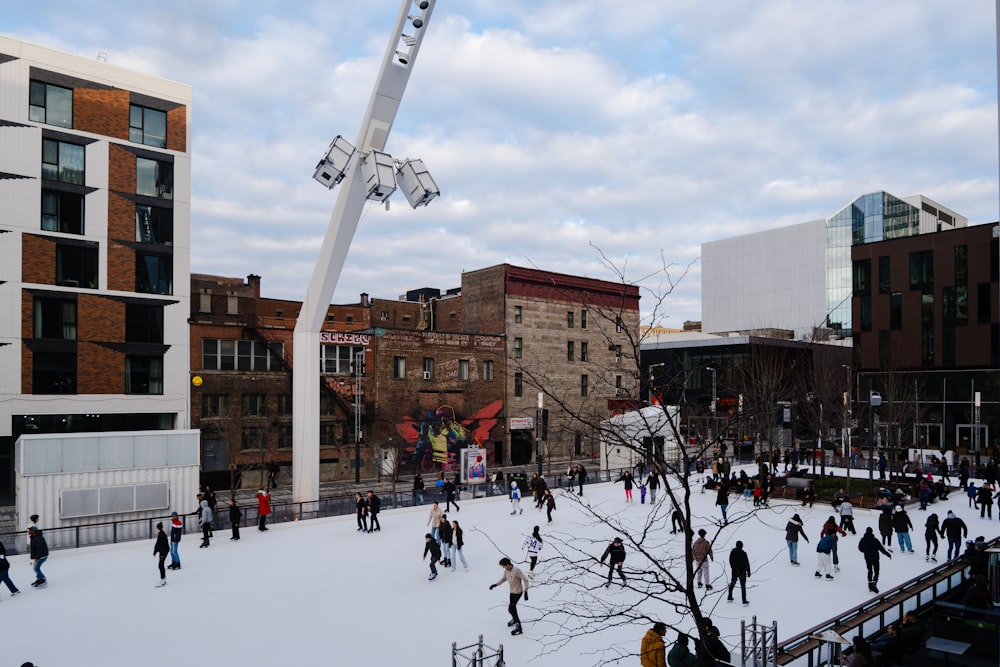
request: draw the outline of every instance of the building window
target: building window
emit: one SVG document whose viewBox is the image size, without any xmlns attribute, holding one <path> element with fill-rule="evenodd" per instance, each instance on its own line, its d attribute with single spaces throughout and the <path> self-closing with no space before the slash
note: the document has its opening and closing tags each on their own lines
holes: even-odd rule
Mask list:
<svg viewBox="0 0 1000 667">
<path fill-rule="evenodd" d="M 136 253 L 135 258 L 135 292 L 167 295 L 172 294 L 173 266 L 172 257 L 148 254 Z"/>
<path fill-rule="evenodd" d="M 390 315 L 388 311 L 381 311 L 380 314 L 380 321 L 386 322 L 389 321 Z"/>
<path fill-rule="evenodd" d="M 859 297 L 860 305 L 860 327 L 862 331 L 870 331 L 872 324 L 872 298 L 870 294 L 865 294 Z"/>
<path fill-rule="evenodd" d="M 266 396 L 261 394 L 243 394 L 241 398 L 242 416 L 266 416 Z"/>
<path fill-rule="evenodd" d="M 422 360 L 423 380 L 428 380 L 433 379 L 434 363 L 433 358 L 428 357 L 424 357 Z"/>
<path fill-rule="evenodd" d="M 615 329 L 616 333 L 622 333 L 624 330 L 624 324 L 621 315 L 615 315 Z"/>
<path fill-rule="evenodd" d="M 125 394 L 140 394 L 163 395 L 163 360 L 162 356 L 155 357 L 151 356 L 126 356 Z"/>
<path fill-rule="evenodd" d="M 277 449 L 293 449 L 292 425 L 288 424 L 279 424 L 277 430 Z"/>
<path fill-rule="evenodd" d="M 346 323 L 354 323 L 354 316 L 350 314 L 348 314 L 345 319 Z"/>
<path fill-rule="evenodd" d="M 140 243 L 166 245 L 173 245 L 173 213 L 172 209 L 141 205 L 136 205 L 136 241 Z"/>
<path fill-rule="evenodd" d="M 73 90 L 47 83 L 31 80 L 29 86 L 29 117 L 31 121 L 68 128 L 73 128 Z"/>
<path fill-rule="evenodd" d="M 331 423 L 320 423 L 320 447 L 335 447 L 337 444 L 337 435 L 338 431 L 337 424 Z"/>
<path fill-rule="evenodd" d="M 916 290 L 922 290 L 933 285 L 933 252 L 929 250 L 925 251 L 913 252 L 909 254 L 910 274 L 910 288 Z"/>
<path fill-rule="evenodd" d="M 491 359 L 483 362 L 483 380 L 490 381 L 494 380 L 494 363 Z"/>
<path fill-rule="evenodd" d="M 165 112 L 136 105 L 130 105 L 129 124 L 129 140 L 133 142 L 161 148 L 166 147 L 166 129 L 167 117 Z"/>
<path fill-rule="evenodd" d="M 853 263 L 853 291 L 854 295 L 870 294 L 871 274 L 871 264 L 870 260 L 858 260 Z"/>
<path fill-rule="evenodd" d="M 199 312 L 204 313 L 212 313 L 212 307 L 211 292 L 207 290 L 202 290 L 199 294 Z"/>
<path fill-rule="evenodd" d="M 575 360 L 575 346 L 574 341 L 567 341 L 567 345 L 566 349 L 567 353 L 567 361 L 572 362 Z"/>
<path fill-rule="evenodd" d="M 320 414 L 326 416 L 331 416 L 337 414 L 338 399 L 336 395 L 328 393 L 326 393 L 320 396 Z"/>
<path fill-rule="evenodd" d="M 402 356 L 395 356 L 393 359 L 393 377 L 396 379 L 404 379 L 406 374 L 406 358 Z"/>
<path fill-rule="evenodd" d="M 878 334 L 878 349 L 879 363 L 881 368 L 891 368 L 891 342 L 890 332 L 886 331 L 880 331 Z"/>
<path fill-rule="evenodd" d="M 34 339 L 77 340 L 77 304 L 75 300 L 50 297 L 35 297 L 33 307 Z"/>
<path fill-rule="evenodd" d="M 522 323 L 522 306 L 514 306 L 514 323 Z"/>
<path fill-rule="evenodd" d="M 878 270 L 879 292 L 882 293 L 889 293 L 891 289 L 891 273 L 890 256 L 880 256 L 878 259 Z"/>
<path fill-rule="evenodd" d="M 514 358 L 518 359 L 522 358 L 523 348 L 523 339 L 518 337 L 514 339 Z"/>
<path fill-rule="evenodd" d="M 616 344 L 614 347 L 615 359 L 615 364 L 620 364 L 622 360 L 622 349 L 620 344 Z"/>
<path fill-rule="evenodd" d="M 954 279 L 955 285 L 959 285 L 963 286 L 967 285 L 968 273 L 968 250 L 967 245 L 959 245 L 954 247 L 954 268 L 955 274 Z"/>
<path fill-rule="evenodd" d="M 162 344 L 164 339 L 164 308 L 160 305 L 151 305 L 127 303 L 125 307 L 125 341 L 130 342 Z"/>
<path fill-rule="evenodd" d="M 85 146 L 49 139 L 42 139 L 42 179 L 80 185 L 84 185 L 85 177 Z"/>
<path fill-rule="evenodd" d="M 890 295 L 890 329 L 894 330 L 898 330 L 902 328 L 902 297 L 901 293 L 897 292 Z"/>
<path fill-rule="evenodd" d="M 245 427 L 241 429 L 241 451 L 250 451 L 263 449 L 265 440 L 263 427 Z"/>
<path fill-rule="evenodd" d="M 321 345 L 321 372 L 328 374 L 350 375 L 355 373 L 354 364 L 355 358 L 359 355 L 364 355 L 364 347 L 360 346 L 338 345 Z M 362 376 L 365 370 L 362 368 Z"/>
<path fill-rule="evenodd" d="M 281 394 L 276 397 L 277 416 L 285 416 L 292 415 L 292 395 L 288 394 Z"/>
<path fill-rule="evenodd" d="M 582 397 L 587 397 L 589 393 L 589 378 L 587 374 L 581 375 L 580 388 Z"/>
<path fill-rule="evenodd" d="M 56 245 L 56 284 L 61 286 L 78 287 L 94 289 L 98 288 L 98 248 L 89 246 L 67 245 Z"/>
<path fill-rule="evenodd" d="M 977 296 L 977 320 L 978 324 L 991 324 L 991 319 L 992 302 L 991 295 L 991 283 L 978 283 Z"/>
<path fill-rule="evenodd" d="M 77 362 L 76 355 L 72 353 L 44 352 L 34 352 L 32 359 L 32 394 L 75 394 L 77 381 Z"/>
<path fill-rule="evenodd" d="M 173 183 L 173 164 L 169 162 L 153 160 L 148 158 L 136 157 L 136 194 L 165 199 L 172 199 Z"/>
<path fill-rule="evenodd" d="M 515 372 L 514 377 L 514 396 L 519 397 L 523 396 L 523 372 Z"/>
<path fill-rule="evenodd" d="M 572 329 L 574 326 L 574 315 L 573 311 L 567 311 L 567 328 Z"/>
<path fill-rule="evenodd" d="M 283 347 L 282 342 L 244 341 L 213 339 L 202 339 L 202 369 L 208 371 L 230 371 L 237 370 L 237 360 L 239 364 L 239 370 L 254 371 L 282 371 Z"/>
<path fill-rule="evenodd" d="M 41 189 L 41 226 L 42 230 L 73 234 L 84 234 L 84 194 L 72 193 Z"/>
<path fill-rule="evenodd" d="M 584 362 L 588 361 L 588 344 L 586 341 L 582 341 L 580 347 L 580 360 Z"/>
<path fill-rule="evenodd" d="M 615 375 L 615 396 L 622 396 L 622 385 L 623 379 L 622 375 Z"/>
<path fill-rule="evenodd" d="M 942 301 L 944 322 L 953 326 L 962 326 L 968 324 L 968 291 L 966 286 L 958 286 L 954 287 L 947 287 L 942 290 Z"/>
<path fill-rule="evenodd" d="M 239 296 L 233 293 L 227 294 L 227 315 L 239 315 Z"/>
<path fill-rule="evenodd" d="M 921 296 L 921 346 L 922 362 L 924 366 L 929 366 L 933 365 L 934 359 L 934 298 L 932 293 L 923 293 Z"/>
<path fill-rule="evenodd" d="M 583 308 L 580 312 L 580 329 L 587 329 L 587 310 Z"/>
<path fill-rule="evenodd" d="M 202 418 L 215 418 L 227 416 L 229 403 L 229 395 L 224 395 L 204 394 L 202 397 Z"/>
<path fill-rule="evenodd" d="M 581 432 L 578 431 L 574 433 L 574 455 L 579 457 L 582 453 L 582 443 L 583 437 Z"/>
<path fill-rule="evenodd" d="M 459 360 L 458 365 L 458 380 L 469 380 L 469 360 Z"/>
</svg>

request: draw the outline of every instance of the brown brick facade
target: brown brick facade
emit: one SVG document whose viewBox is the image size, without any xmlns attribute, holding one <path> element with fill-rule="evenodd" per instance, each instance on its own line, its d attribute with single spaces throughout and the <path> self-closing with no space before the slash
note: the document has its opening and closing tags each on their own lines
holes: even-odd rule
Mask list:
<svg viewBox="0 0 1000 667">
<path fill-rule="evenodd" d="M 54 239 L 25 233 L 22 237 L 22 282 L 29 283 L 54 285 L 56 281 L 56 244 Z"/>
<path fill-rule="evenodd" d="M 135 253 L 133 249 L 116 242 L 108 241 L 108 289 L 123 291 L 133 291 L 135 287 Z"/>
<path fill-rule="evenodd" d="M 134 241 L 136 236 L 135 229 L 135 216 L 136 204 L 114 192 L 110 192 L 108 198 L 108 238 L 113 240 Z"/>
<path fill-rule="evenodd" d="M 186 152 L 187 112 L 187 108 L 183 106 L 172 109 L 167 112 L 167 149 L 180 152 Z"/>
<path fill-rule="evenodd" d="M 77 298 L 78 340 L 82 342 L 93 342 L 124 343 L 125 304 L 118 300 L 105 296 L 81 293 Z"/>
<path fill-rule="evenodd" d="M 73 123 L 74 129 L 122 140 L 129 140 L 129 91 L 114 89 L 91 89 L 78 87 L 73 90 Z"/>
<path fill-rule="evenodd" d="M 136 193 L 136 155 L 115 144 L 109 144 L 109 163 L 108 167 L 109 175 L 108 189 L 113 192 Z"/>
</svg>

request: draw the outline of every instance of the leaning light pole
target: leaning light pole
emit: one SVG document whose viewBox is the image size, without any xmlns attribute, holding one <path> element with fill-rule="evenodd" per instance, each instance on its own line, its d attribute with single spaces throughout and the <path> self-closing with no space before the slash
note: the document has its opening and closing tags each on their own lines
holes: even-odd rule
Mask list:
<svg viewBox="0 0 1000 667">
<path fill-rule="evenodd" d="M 338 134 L 317 166 L 314 178 L 327 187 L 341 186 L 294 331 L 293 372 L 293 501 L 298 502 L 317 501 L 319 494 L 320 337 L 330 303 L 366 201 L 384 202 L 399 185 L 412 207 L 423 206 L 440 193 L 420 160 L 397 161 L 383 151 L 434 6 L 435 0 L 403 0 L 354 147 Z"/>
</svg>

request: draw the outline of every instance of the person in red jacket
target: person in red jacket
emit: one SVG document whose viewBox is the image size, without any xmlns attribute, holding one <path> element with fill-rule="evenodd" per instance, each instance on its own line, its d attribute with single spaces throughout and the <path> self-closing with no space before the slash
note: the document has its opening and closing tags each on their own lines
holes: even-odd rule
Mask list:
<svg viewBox="0 0 1000 667">
<path fill-rule="evenodd" d="M 258 531 L 265 531 L 269 529 L 266 526 L 266 517 L 272 513 L 270 502 L 271 497 L 269 492 L 262 489 L 259 490 L 257 495 L 259 514 Z"/>
</svg>

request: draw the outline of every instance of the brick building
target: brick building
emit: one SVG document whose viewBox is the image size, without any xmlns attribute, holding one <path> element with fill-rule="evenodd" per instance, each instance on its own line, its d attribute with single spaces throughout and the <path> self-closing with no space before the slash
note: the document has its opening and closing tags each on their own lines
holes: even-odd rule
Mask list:
<svg viewBox="0 0 1000 667">
<path fill-rule="evenodd" d="M 0 36 L 0 240 L 0 312 L 0 365 L 5 370 L 0 385 L 0 500 L 12 498 L 13 445 L 22 433 L 96 432 L 187 428 L 187 316 L 190 221 L 190 87 Z"/>
</svg>

